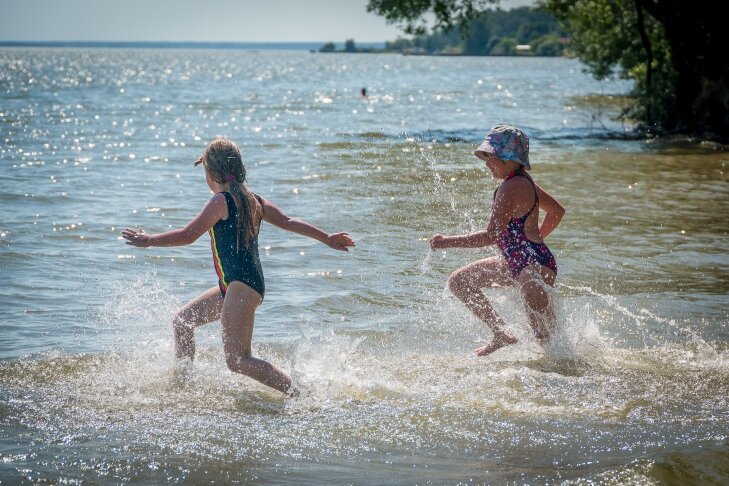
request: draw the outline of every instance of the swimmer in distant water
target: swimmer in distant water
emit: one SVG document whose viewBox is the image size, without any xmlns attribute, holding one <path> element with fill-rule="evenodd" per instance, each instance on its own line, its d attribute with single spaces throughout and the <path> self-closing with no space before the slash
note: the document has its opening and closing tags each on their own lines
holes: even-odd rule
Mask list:
<svg viewBox="0 0 729 486">
<path fill-rule="evenodd" d="M 230 370 L 250 377 L 291 397 L 299 394 L 287 374 L 275 366 L 252 355 L 252 339 L 255 310 L 263 300 L 265 288 L 258 250 L 258 237 L 261 221 L 265 221 L 285 230 L 315 239 L 334 249 L 345 251 L 356 244 L 347 233 L 326 233 L 308 223 L 288 216 L 269 200 L 249 191 L 245 184 L 246 172 L 239 149 L 233 142 L 226 139 L 218 139 L 211 142 L 194 165 L 203 165 L 208 186 L 214 194 L 199 214 L 183 228 L 157 234 L 148 234 L 140 229 L 125 228 L 121 234 L 128 244 L 139 247 L 158 246 L 179 246 L 194 243 L 205 231 L 210 233 L 214 264 L 219 278 L 219 283 L 192 300 L 178 310 L 173 320 L 176 356 L 193 360 L 195 352 L 194 331 L 196 327 L 220 319 L 222 325 L 223 343 L 226 362 Z"/>
<path fill-rule="evenodd" d="M 363 87 L 360 93 L 362 98 L 366 98 L 367 97 L 367 93 L 366 88 Z"/>
<path fill-rule="evenodd" d="M 518 128 L 508 125 L 497 125 L 491 128 L 484 141 L 473 154 L 483 160 L 494 178 L 503 180 L 494 195 L 491 214 L 486 229 L 468 234 L 454 236 L 434 235 L 430 240 L 431 250 L 450 248 L 477 248 L 494 245 L 499 248 L 501 255 L 479 260 L 453 272 L 448 281 L 449 288 L 467 307 L 489 327 L 494 334 L 491 342 L 475 350 L 477 356 L 485 356 L 503 347 L 517 342 L 517 338 L 504 330 L 506 323 L 495 311 L 483 292 L 483 288 L 495 286 L 518 286 L 524 302 L 531 327 L 540 344 L 546 343 L 555 321 L 554 311 L 545 284 L 553 287 L 557 272 L 556 260 L 543 240 L 559 225 L 565 211 L 561 204 L 533 181 L 526 171 L 530 170 L 528 137 Z M 539 226 L 539 210 L 546 212 L 543 221 Z"/>
</svg>

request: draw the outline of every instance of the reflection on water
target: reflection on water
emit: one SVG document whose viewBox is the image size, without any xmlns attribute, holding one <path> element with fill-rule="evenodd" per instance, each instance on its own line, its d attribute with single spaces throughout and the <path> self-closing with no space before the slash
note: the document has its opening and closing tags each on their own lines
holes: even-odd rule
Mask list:
<svg viewBox="0 0 729 486">
<path fill-rule="evenodd" d="M 729 260 L 725 250 L 729 208 L 728 155 L 715 146 L 629 140 L 614 135 L 626 128 L 612 119 L 626 85 L 588 79 L 575 61 L 564 59 L 427 58 L 282 52 L 6 49 L 0 59 L 0 151 L 6 170 L 0 182 L 0 265 L 6 280 L 0 292 L 0 482 L 197 483 L 201 482 L 432 484 L 599 484 L 722 483 L 729 477 L 729 445 L 727 441 Z M 126 247 L 118 240 L 119 228 L 135 224 L 157 232 L 186 223 L 209 198 L 201 171 L 191 165 L 209 138 L 227 134 L 241 143 L 253 188 L 293 214 L 330 230 L 347 230 L 357 239 L 357 249 L 337 255 L 317 243 L 264 226 L 260 239 L 268 293 L 257 315 L 253 352 L 285 368 L 306 392 L 293 401 L 226 370 L 218 323 L 199 329 L 195 365 L 180 368 L 173 358 L 169 320 L 176 307 L 215 283 L 206 236 L 190 247 L 142 250 Z M 549 242 L 558 260 L 557 307 L 560 331 L 544 351 L 533 340 L 516 291 L 489 288 L 495 307 L 513 327 L 520 343 L 479 360 L 471 352 L 491 336 L 444 287 L 448 273 L 470 261 L 495 254 L 493 249 L 429 252 L 427 238 L 435 232 L 466 232 L 485 226 L 496 184 L 471 153 L 490 125 L 504 120 L 524 126 L 532 138 L 533 176 L 568 208 L 565 218 Z M 368 85 L 368 101 L 358 99 L 360 86 Z"/>
</svg>

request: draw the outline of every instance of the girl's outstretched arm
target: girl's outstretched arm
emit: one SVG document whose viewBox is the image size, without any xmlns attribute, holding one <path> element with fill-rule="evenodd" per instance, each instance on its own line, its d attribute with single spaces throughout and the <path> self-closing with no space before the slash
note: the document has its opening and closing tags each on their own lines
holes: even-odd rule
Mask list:
<svg viewBox="0 0 729 486">
<path fill-rule="evenodd" d="M 139 247 L 158 246 L 181 246 L 190 244 L 197 240 L 201 235 L 207 231 L 219 220 L 227 216 L 228 212 L 227 203 L 224 195 L 219 193 L 212 197 L 198 215 L 194 218 L 183 228 L 157 234 L 147 234 L 141 229 L 125 228 L 122 232 L 122 236 L 126 241 L 127 244 Z"/>
<path fill-rule="evenodd" d="M 344 251 L 348 251 L 348 247 L 352 247 L 356 244 L 347 233 L 343 232 L 329 234 L 310 224 L 302 220 L 290 217 L 274 204 L 270 201 L 262 197 L 263 207 L 263 220 L 285 230 L 293 232 L 319 241 L 334 249 Z"/>
<path fill-rule="evenodd" d="M 432 250 L 451 248 L 478 248 L 492 245 L 495 241 L 491 236 L 487 230 L 483 230 L 467 234 L 448 236 L 440 234 L 433 235 L 430 240 L 430 246 Z"/>
<path fill-rule="evenodd" d="M 565 208 L 554 198 L 540 187 L 535 184 L 537 188 L 539 197 L 539 208 L 545 211 L 545 216 L 539 229 L 540 235 L 544 240 L 559 224 L 565 212 Z"/>
</svg>

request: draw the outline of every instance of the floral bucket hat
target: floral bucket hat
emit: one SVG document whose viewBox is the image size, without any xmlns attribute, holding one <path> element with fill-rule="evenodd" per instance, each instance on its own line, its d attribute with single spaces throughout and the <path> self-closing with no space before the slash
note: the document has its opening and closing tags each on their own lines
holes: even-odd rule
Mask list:
<svg viewBox="0 0 729 486">
<path fill-rule="evenodd" d="M 528 154 L 529 154 L 529 140 L 526 134 L 522 131 L 514 126 L 504 124 L 500 124 L 492 127 L 487 134 L 483 143 L 478 147 L 474 153 L 478 157 L 484 160 L 486 153 L 504 160 L 511 160 L 521 164 L 526 170 L 531 170 Z"/>
</svg>

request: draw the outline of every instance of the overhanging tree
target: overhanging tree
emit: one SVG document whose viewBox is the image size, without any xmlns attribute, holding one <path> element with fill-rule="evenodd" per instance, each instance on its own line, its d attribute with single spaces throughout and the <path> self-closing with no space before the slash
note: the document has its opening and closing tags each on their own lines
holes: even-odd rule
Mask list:
<svg viewBox="0 0 729 486">
<path fill-rule="evenodd" d="M 668 134 L 680 133 L 729 143 L 729 28 L 722 25 L 724 17 L 719 11 L 719 2 L 675 0 L 538 0 L 537 4 L 545 8 L 562 21 L 573 40 L 572 48 L 598 80 L 617 72 L 621 77 L 635 80 L 634 103 L 626 114 L 639 122 L 639 128 L 649 133 Z M 389 22 L 398 24 L 408 33 L 422 33 L 425 29 L 425 16 L 434 15 L 436 29 L 459 26 L 466 32 L 468 21 L 497 0 L 370 0 L 367 10 L 385 17 Z"/>
</svg>

